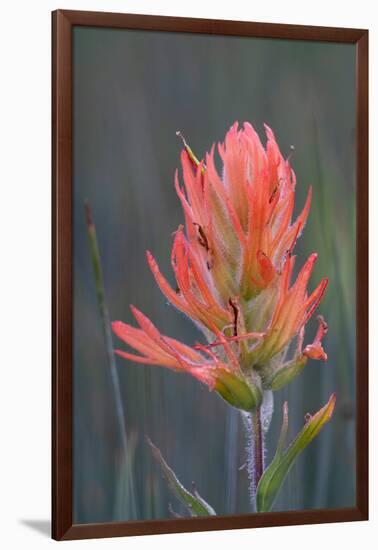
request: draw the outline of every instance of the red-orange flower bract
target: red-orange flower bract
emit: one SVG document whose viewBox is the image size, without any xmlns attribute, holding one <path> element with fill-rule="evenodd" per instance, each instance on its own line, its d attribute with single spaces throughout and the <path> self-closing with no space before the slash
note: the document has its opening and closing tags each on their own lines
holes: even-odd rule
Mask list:
<svg viewBox="0 0 378 550">
<path fill-rule="evenodd" d="M 221 177 L 215 166 L 215 145 L 200 163 L 185 141 L 181 156 L 184 189 L 180 187 L 178 171 L 175 177 L 176 190 L 184 211 L 185 227 L 180 225 L 175 234 L 171 257 L 177 288 L 173 289 L 162 274 L 151 252 L 147 251 L 147 261 L 158 285 L 169 302 L 195 322 L 206 338 L 206 342 L 191 347 L 163 335 L 140 311 L 132 307 L 139 329 L 118 321 L 112 324 L 115 334 L 138 353 L 115 350 L 121 356 L 135 362 L 158 365 L 190 374 L 217 391 L 231 404 L 242 409 L 250 410 L 261 402 L 263 389 L 277 390 L 298 375 L 309 358 L 327 360 L 321 341 L 327 330 L 326 322 L 319 316 L 319 328 L 313 342 L 302 349 L 305 325 L 319 305 L 327 285 L 327 279 L 323 279 L 311 293 L 306 290 L 318 254 L 312 253 L 292 283 L 292 275 L 295 259 L 293 250 L 306 222 L 311 202 L 311 187 L 302 211 L 292 222 L 295 195 L 296 179 L 288 159 L 283 158 L 271 129 L 265 125 L 267 140 L 265 148 L 250 123 L 244 123 L 241 130 L 236 122 L 226 134 L 224 143 L 218 144 L 218 151 L 223 164 Z M 291 359 L 287 359 L 290 345 L 295 338 L 297 342 Z"/>
</svg>

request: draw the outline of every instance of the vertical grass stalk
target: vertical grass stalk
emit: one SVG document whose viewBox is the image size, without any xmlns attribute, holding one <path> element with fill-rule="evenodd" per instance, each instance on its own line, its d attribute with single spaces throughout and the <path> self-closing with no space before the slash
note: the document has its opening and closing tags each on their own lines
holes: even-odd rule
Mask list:
<svg viewBox="0 0 378 550">
<path fill-rule="evenodd" d="M 113 387 L 116 417 L 118 422 L 120 438 L 123 450 L 124 460 L 127 460 L 129 451 L 124 411 L 117 368 L 113 348 L 113 343 L 111 327 L 109 315 L 105 297 L 100 254 L 97 240 L 96 231 L 91 208 L 87 200 L 85 205 L 87 229 L 96 288 L 97 298 L 104 334 L 106 352 Z M 135 513 L 135 494 L 133 484 L 132 476 L 131 474 L 129 480 L 130 484 L 131 502 L 134 515 Z"/>
</svg>

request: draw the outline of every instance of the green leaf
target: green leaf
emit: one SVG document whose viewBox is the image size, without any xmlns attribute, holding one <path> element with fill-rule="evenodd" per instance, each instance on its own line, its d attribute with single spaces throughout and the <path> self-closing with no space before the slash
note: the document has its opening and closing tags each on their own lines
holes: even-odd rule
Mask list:
<svg viewBox="0 0 378 550">
<path fill-rule="evenodd" d="M 153 444 L 149 438 L 146 439 L 151 448 L 153 455 L 160 465 L 165 478 L 167 481 L 169 487 L 174 494 L 187 508 L 191 516 L 207 516 L 216 515 L 214 510 L 199 494 L 193 485 L 193 493 L 189 492 L 181 483 L 174 472 L 165 461 L 159 449 Z"/>
<path fill-rule="evenodd" d="M 283 423 L 276 453 L 271 463 L 265 471 L 258 484 L 256 498 L 258 512 L 268 512 L 272 507 L 279 491 L 296 458 L 309 444 L 316 436 L 324 425 L 331 419 L 335 405 L 336 398 L 335 394 L 332 394 L 327 404 L 316 413 L 308 419 L 304 427 L 285 452 L 284 447 L 287 434 L 288 424 L 288 412 L 287 403 L 284 404 L 283 413 Z"/>
</svg>

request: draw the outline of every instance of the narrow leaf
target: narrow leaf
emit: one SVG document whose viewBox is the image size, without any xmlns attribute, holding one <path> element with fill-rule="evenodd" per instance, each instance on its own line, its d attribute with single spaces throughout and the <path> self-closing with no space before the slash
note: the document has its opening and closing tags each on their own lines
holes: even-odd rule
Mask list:
<svg viewBox="0 0 378 550">
<path fill-rule="evenodd" d="M 126 426 L 124 409 L 116 363 L 114 353 L 111 327 L 103 279 L 100 252 L 96 233 L 96 229 L 90 204 L 86 200 L 85 207 L 86 221 L 90 252 L 97 296 L 98 306 L 103 329 L 105 346 L 110 375 L 112 382 L 116 416 L 118 421 L 120 438 L 123 449 L 123 461 L 129 466 L 125 470 L 125 482 L 129 485 L 126 493 L 127 503 L 124 499 L 124 505 L 129 511 L 128 513 L 131 518 L 137 517 L 137 506 L 134 485 L 133 463 L 130 459 L 133 452 L 132 445 L 130 448 Z"/>
<path fill-rule="evenodd" d="M 283 423 L 276 453 L 274 458 L 262 476 L 258 485 L 256 499 L 257 497 L 257 512 L 268 512 L 272 507 L 279 491 L 296 458 L 309 444 L 316 436 L 324 425 L 331 419 L 335 405 L 336 398 L 335 394 L 332 394 L 327 404 L 315 414 L 309 418 L 302 430 L 290 445 L 285 452 L 283 450 L 287 433 L 288 423 L 288 418 L 287 403 L 284 404 L 283 419 Z"/>
<path fill-rule="evenodd" d="M 286 440 L 288 428 L 288 404 L 286 401 L 283 406 L 283 418 L 277 449 L 275 458 L 281 459 L 284 449 L 284 447 Z"/>
<path fill-rule="evenodd" d="M 159 449 L 153 444 L 149 438 L 146 439 L 151 448 L 154 458 L 159 462 L 164 476 L 167 481 L 169 487 L 174 494 L 187 508 L 191 516 L 203 516 L 216 515 L 214 510 L 198 493 L 194 486 L 193 493 L 189 492 L 181 483 L 174 472 L 165 461 Z"/>
</svg>

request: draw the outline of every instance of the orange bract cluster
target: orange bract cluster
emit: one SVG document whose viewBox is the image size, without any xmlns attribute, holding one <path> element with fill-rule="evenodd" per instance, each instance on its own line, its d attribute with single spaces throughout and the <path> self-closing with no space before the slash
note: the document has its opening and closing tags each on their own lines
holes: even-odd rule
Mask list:
<svg viewBox="0 0 378 550">
<path fill-rule="evenodd" d="M 185 142 L 181 157 L 184 189 L 180 187 L 178 171 L 175 177 L 176 190 L 184 211 L 185 227 L 180 226 L 174 236 L 171 259 L 177 286 L 174 290 L 161 272 L 152 254 L 147 252 L 148 263 L 158 285 L 168 301 L 194 321 L 207 337 L 207 343 L 192 348 L 164 336 L 139 312 L 133 308 L 140 329 L 118 322 L 113 324 L 114 332 L 141 355 L 118 351 L 124 358 L 188 372 L 216 390 L 219 370 L 231 373 L 250 386 L 257 385 L 261 390 L 285 364 L 276 358 L 285 355 L 291 341 L 297 336 L 298 344 L 294 362 L 304 364 L 308 358 L 327 359 L 320 341 L 328 329 L 322 318 L 314 342 L 302 349 L 305 325 L 316 309 L 325 291 L 327 280 L 323 279 L 311 294 L 307 294 L 307 287 L 317 255 L 311 254 L 292 285 L 291 281 L 295 258 L 292 252 L 306 222 L 311 202 L 311 188 L 301 214 L 292 222 L 296 181 L 288 159 L 283 159 L 271 128 L 265 126 L 267 140 L 265 148 L 252 126 L 246 122 L 240 130 L 236 122 L 226 134 L 224 142 L 217 145 L 222 167 L 222 176 L 215 167 L 215 145 L 200 163 Z M 269 376 L 262 375 L 265 368 Z"/>
</svg>

